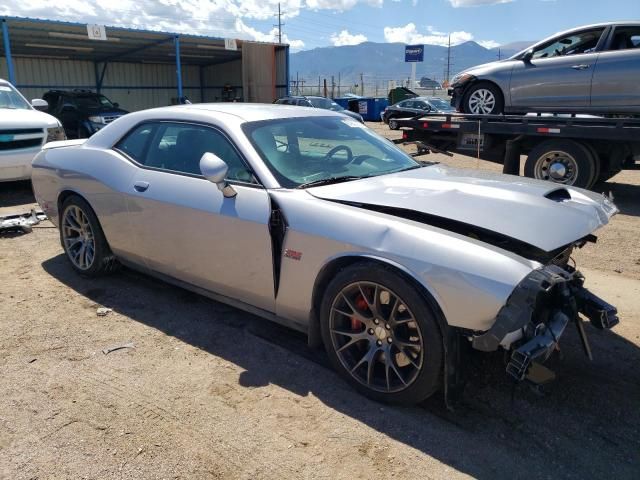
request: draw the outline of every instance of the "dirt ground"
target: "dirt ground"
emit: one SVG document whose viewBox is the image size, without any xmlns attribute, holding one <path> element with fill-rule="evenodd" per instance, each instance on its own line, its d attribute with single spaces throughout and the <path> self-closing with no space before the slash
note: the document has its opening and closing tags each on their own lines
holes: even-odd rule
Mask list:
<svg viewBox="0 0 640 480">
<path fill-rule="evenodd" d="M 612 332 L 600 332 L 586 325 L 594 355 L 593 363 L 585 357 L 573 328 L 563 336 L 562 351 L 549 362 L 559 378 L 540 393 L 524 385 L 514 388 L 505 376 L 502 354 L 473 354 L 469 359 L 469 382 L 457 411 L 447 412 L 439 395 L 415 408 L 394 408 L 371 402 L 349 389 L 328 366 L 324 353 L 308 349 L 303 336 L 243 312 L 127 270 L 99 280 L 85 280 L 74 274 L 63 255 L 56 229 L 45 221 L 27 235 L 0 236 L 0 479 L 216 478 L 233 479 L 385 479 L 522 478 L 640 478 L 640 173 L 636 170 L 623 172 L 599 188 L 612 192 L 622 212 L 599 235 L 598 243 L 586 247 L 575 256 L 590 288 L 619 307 L 621 322 Z M 0 184 L 0 214 L 27 210 L 33 202 L 29 184 Z M 500 170 L 500 166 L 460 156 L 435 155 L 431 159 L 456 166 Z M 104 354 L 102 350 L 131 343 L 133 347 Z M 99 306 L 113 309 L 105 316 L 96 316 Z"/>
</svg>

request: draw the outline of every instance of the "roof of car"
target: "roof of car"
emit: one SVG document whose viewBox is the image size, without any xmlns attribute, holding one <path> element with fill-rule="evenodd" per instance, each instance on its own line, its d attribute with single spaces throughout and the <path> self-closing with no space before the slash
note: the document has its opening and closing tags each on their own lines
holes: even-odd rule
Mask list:
<svg viewBox="0 0 640 480">
<path fill-rule="evenodd" d="M 182 112 L 191 110 L 200 113 L 204 111 L 235 116 L 245 121 L 255 121 L 285 118 L 307 117 L 312 116 L 316 117 L 333 116 L 344 118 L 342 114 L 327 110 L 308 107 L 293 106 L 278 104 L 242 103 L 203 103 L 201 104 L 192 104 L 158 108 L 153 110 L 157 112 L 162 111 L 169 112 L 178 110 Z"/>
<path fill-rule="evenodd" d="M 45 95 L 51 93 L 63 93 L 67 95 L 74 96 L 100 95 L 98 93 L 90 90 L 69 90 L 53 89 L 46 92 Z"/>
<path fill-rule="evenodd" d="M 282 99 L 288 98 L 301 99 L 312 99 L 321 98 L 330 100 L 332 100 L 326 97 L 315 95 L 288 95 L 290 96 L 286 96 L 279 98 Z"/>
</svg>

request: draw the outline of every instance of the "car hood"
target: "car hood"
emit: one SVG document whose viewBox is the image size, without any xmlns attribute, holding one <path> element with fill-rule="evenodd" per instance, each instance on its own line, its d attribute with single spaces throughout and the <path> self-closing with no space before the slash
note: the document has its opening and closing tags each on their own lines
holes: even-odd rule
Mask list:
<svg viewBox="0 0 640 480">
<path fill-rule="evenodd" d="M 471 67 L 464 70 L 458 74 L 456 76 L 466 73 L 477 76 L 490 74 L 497 71 L 501 71 L 510 70 L 518 63 L 522 64 L 522 62 L 517 60 L 511 59 L 504 59 Z"/>
<path fill-rule="evenodd" d="M 31 128 L 40 128 L 55 127 L 60 125 L 59 121 L 54 117 L 46 113 L 37 110 L 29 109 L 12 109 L 0 108 L 0 129 Z"/>
<path fill-rule="evenodd" d="M 477 227 L 479 231 L 492 232 L 537 248 L 546 252 L 551 252 L 585 237 L 605 224 L 618 210 L 608 198 L 588 191 L 532 179 L 472 170 L 456 169 L 440 165 L 435 165 L 408 171 L 331 185 L 310 188 L 307 192 L 318 198 L 349 204 L 431 224 L 458 232 L 460 225 Z"/>
</svg>

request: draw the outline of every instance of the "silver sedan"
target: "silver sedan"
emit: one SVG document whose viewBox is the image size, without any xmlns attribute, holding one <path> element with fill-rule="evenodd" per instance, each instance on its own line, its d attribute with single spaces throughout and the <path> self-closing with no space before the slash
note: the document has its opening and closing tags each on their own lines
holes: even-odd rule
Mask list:
<svg viewBox="0 0 640 480">
<path fill-rule="evenodd" d="M 443 387 L 449 401 L 461 381 L 460 351 L 465 343 L 481 351 L 511 350 L 507 374 L 519 381 L 531 377 L 531 366 L 549 357 L 568 323 L 575 323 L 586 342 L 581 313 L 597 328 L 609 328 L 618 322 L 615 309 L 583 288 L 583 277 L 569 262 L 572 250 L 595 240 L 593 233 L 618 211 L 608 199 L 586 191 L 523 178 L 460 170 L 419 162 L 360 123 L 339 114 L 311 108 L 249 104 L 201 104 L 147 110 L 123 116 L 87 140 L 48 143 L 34 161 L 32 180 L 37 201 L 60 230 L 61 241 L 72 268 L 88 277 L 106 274 L 122 264 L 307 333 L 311 345 L 324 345 L 335 368 L 352 385 L 375 400 L 415 404 Z"/>
</svg>

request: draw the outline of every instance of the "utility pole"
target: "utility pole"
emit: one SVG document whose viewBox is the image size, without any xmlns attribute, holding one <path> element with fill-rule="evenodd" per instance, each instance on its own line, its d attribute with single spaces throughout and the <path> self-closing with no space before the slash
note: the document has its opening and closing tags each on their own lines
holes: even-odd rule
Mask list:
<svg viewBox="0 0 640 480">
<path fill-rule="evenodd" d="M 360 86 L 361 96 L 364 96 L 364 86 L 363 73 L 360 73 Z"/>
<path fill-rule="evenodd" d="M 278 13 L 274 15 L 278 18 L 278 22 L 277 25 L 273 25 L 273 26 L 278 28 L 278 43 L 281 44 L 282 42 L 282 27 L 286 24 L 282 23 L 281 19 L 282 15 L 286 12 L 281 12 L 281 5 L 282 4 L 278 3 Z"/>
<path fill-rule="evenodd" d="M 498 51 L 498 60 L 501 60 L 501 50 L 499 46 Z"/>
<path fill-rule="evenodd" d="M 451 57 L 451 36 L 449 33 L 448 40 L 447 61 L 446 76 L 445 80 L 447 84 L 449 83 L 451 62 L 450 63 Z"/>
</svg>

